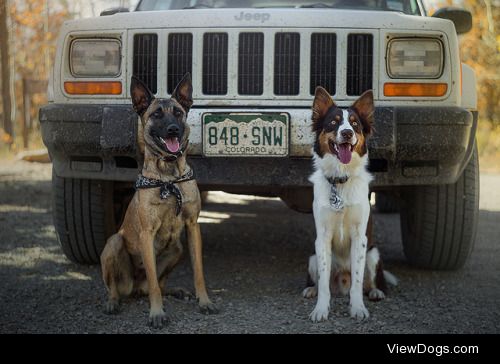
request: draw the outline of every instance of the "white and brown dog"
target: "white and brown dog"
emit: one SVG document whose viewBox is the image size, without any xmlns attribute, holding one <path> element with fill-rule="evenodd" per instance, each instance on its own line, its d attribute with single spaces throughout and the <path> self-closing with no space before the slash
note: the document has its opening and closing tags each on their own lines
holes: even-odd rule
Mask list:
<svg viewBox="0 0 500 364">
<path fill-rule="evenodd" d="M 316 229 L 315 254 L 309 258 L 309 268 L 310 286 L 303 291 L 304 298 L 318 296 L 317 303 L 309 318 L 316 322 L 328 319 L 331 295 L 330 283 L 342 293 L 350 292 L 350 313 L 352 318 L 363 319 L 368 318 L 369 314 L 363 302 L 363 291 L 367 292 L 371 300 L 383 299 L 386 285 L 385 278 L 395 285 L 395 277 L 383 271 L 378 249 L 370 245 L 366 234 L 370 217 L 369 184 L 373 177 L 367 172 L 368 158 L 367 139 L 372 133 L 374 106 L 372 91 L 366 91 L 348 109 L 341 109 L 336 105 L 327 91 L 321 87 L 317 87 L 313 104 L 312 126 L 316 136 L 314 147 L 314 161 L 315 171 L 310 179 L 314 187 L 313 211 Z M 368 272 L 365 278 L 365 264 Z"/>
</svg>

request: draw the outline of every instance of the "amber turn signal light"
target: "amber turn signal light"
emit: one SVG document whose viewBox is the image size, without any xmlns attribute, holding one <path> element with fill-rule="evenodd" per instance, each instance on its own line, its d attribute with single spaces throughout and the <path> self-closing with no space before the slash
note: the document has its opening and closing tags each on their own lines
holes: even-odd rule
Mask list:
<svg viewBox="0 0 500 364">
<path fill-rule="evenodd" d="M 384 96 L 391 97 L 440 97 L 445 95 L 448 89 L 448 85 L 445 83 L 384 83 Z"/>
<path fill-rule="evenodd" d="M 73 95 L 118 95 L 122 93 L 122 83 L 113 81 L 105 81 L 97 82 L 91 81 L 89 82 L 64 82 L 64 88 L 67 93 Z"/>
</svg>

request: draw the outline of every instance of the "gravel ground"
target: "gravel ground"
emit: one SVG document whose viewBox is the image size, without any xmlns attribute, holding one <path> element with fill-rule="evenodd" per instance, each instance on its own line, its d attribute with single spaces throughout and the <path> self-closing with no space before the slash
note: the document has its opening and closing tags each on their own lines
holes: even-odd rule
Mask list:
<svg viewBox="0 0 500 364">
<path fill-rule="evenodd" d="M 288 209 L 278 200 L 212 193 L 200 219 L 204 241 L 205 272 L 210 296 L 222 308 L 219 315 L 206 316 L 199 313 L 195 302 L 165 298 L 165 304 L 174 312 L 174 319 L 169 326 L 161 330 L 152 330 L 147 325 L 148 299 L 129 299 L 122 306 L 122 312 L 116 316 L 105 315 L 102 310 L 106 295 L 98 266 L 79 266 L 68 261 L 63 255 L 56 240 L 51 215 L 51 166 L 1 160 L 0 166 L 0 333 L 145 333 L 154 332 L 177 333 L 500 333 L 500 179 L 500 175 L 482 175 L 480 220 L 475 250 L 465 269 L 457 272 L 434 272 L 411 269 L 404 261 L 397 214 L 375 215 L 375 233 L 387 268 L 399 277 L 400 285 L 392 290 L 386 300 L 379 303 L 366 302 L 371 315 L 368 321 L 359 323 L 348 317 L 348 299 L 334 298 L 329 321 L 318 324 L 311 323 L 308 316 L 316 301 L 303 299 L 300 294 L 305 284 L 307 258 L 313 249 L 314 231 L 312 215 L 299 214 Z M 192 289 L 191 269 L 187 255 L 171 276 L 170 284 Z"/>
</svg>

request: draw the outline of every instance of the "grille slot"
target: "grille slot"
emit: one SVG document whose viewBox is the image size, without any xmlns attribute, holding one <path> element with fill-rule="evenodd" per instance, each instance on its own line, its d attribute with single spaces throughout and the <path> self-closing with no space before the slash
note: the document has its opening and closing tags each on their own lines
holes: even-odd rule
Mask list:
<svg viewBox="0 0 500 364">
<path fill-rule="evenodd" d="M 299 33 L 278 33 L 275 35 L 274 86 L 274 94 L 279 95 L 299 95 L 300 77 L 300 37 Z"/>
<path fill-rule="evenodd" d="M 263 78 L 264 56 L 264 37 L 263 33 L 240 33 L 239 36 L 238 72 L 238 93 L 242 95 L 262 95 L 263 91 Z"/>
<path fill-rule="evenodd" d="M 334 95 L 336 91 L 336 45 L 337 41 L 336 34 L 330 33 L 314 33 L 311 37 L 310 77 L 310 93 L 314 94 L 317 86 L 322 86 L 332 95 Z"/>
<path fill-rule="evenodd" d="M 227 33 L 205 33 L 203 41 L 203 70 L 202 85 L 203 93 L 207 95 L 223 95 L 227 93 L 228 51 L 228 37 Z"/>
<path fill-rule="evenodd" d="M 133 64 L 133 75 L 140 79 L 150 90 L 153 94 L 157 92 L 157 58 L 158 38 L 157 34 L 136 34 L 134 37 Z"/>
<path fill-rule="evenodd" d="M 187 72 L 192 73 L 192 62 L 193 40 L 193 35 L 190 33 L 171 33 L 168 38 L 168 53 L 167 92 L 171 95 L 178 83 Z"/>
<path fill-rule="evenodd" d="M 347 95 L 354 96 L 362 94 L 365 91 L 373 88 L 373 36 L 370 34 L 351 34 L 348 36 L 347 59 L 347 80 L 346 89 Z"/>
</svg>

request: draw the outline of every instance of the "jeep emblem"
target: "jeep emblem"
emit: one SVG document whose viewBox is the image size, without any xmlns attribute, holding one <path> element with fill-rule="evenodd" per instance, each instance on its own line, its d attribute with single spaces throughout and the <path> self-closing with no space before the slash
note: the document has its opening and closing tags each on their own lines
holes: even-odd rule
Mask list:
<svg viewBox="0 0 500 364">
<path fill-rule="evenodd" d="M 259 22 L 263 23 L 269 20 L 271 15 L 268 13 L 249 13 L 241 12 L 239 16 L 234 16 L 235 20 L 242 21 L 242 20 L 249 21 L 253 21 L 251 20 L 257 21 L 261 21 Z"/>
</svg>

